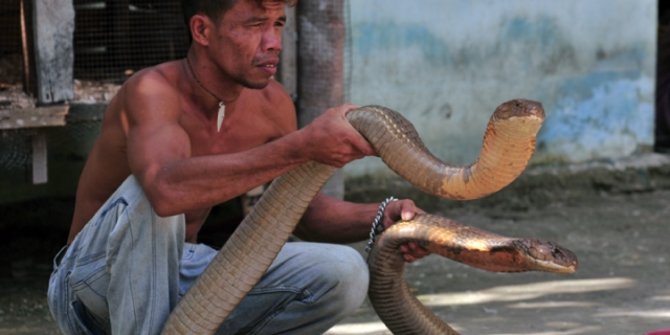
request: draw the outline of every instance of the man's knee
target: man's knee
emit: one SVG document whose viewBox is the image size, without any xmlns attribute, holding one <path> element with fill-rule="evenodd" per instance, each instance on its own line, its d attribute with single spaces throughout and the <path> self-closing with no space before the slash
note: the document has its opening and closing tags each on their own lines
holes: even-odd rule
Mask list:
<svg viewBox="0 0 670 335">
<path fill-rule="evenodd" d="M 247 333 L 270 334 L 281 333 L 304 334 L 321 334 L 345 317 L 356 311 L 366 297 L 369 276 L 366 264 L 360 254 L 352 248 L 340 245 L 302 242 L 292 242 L 285 245 L 264 277 L 233 312 L 219 333 Z"/>
<path fill-rule="evenodd" d="M 333 312 L 340 313 L 351 313 L 361 305 L 365 299 L 367 293 L 369 278 L 368 268 L 366 263 L 359 253 L 359 252 L 352 248 L 344 246 L 328 246 L 322 255 L 326 255 L 321 262 L 315 265 L 320 275 L 320 281 L 326 282 L 325 286 L 329 288 L 322 299 L 332 308 Z"/>
</svg>

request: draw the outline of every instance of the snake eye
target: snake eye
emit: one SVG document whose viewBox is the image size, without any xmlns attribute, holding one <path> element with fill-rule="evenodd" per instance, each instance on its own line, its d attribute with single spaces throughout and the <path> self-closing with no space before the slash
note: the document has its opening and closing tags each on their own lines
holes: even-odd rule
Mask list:
<svg viewBox="0 0 670 335">
<path fill-rule="evenodd" d="M 534 252 L 540 255 L 547 257 L 550 255 L 554 255 L 556 251 L 556 249 L 554 245 L 550 243 L 534 243 L 533 248 Z"/>
</svg>

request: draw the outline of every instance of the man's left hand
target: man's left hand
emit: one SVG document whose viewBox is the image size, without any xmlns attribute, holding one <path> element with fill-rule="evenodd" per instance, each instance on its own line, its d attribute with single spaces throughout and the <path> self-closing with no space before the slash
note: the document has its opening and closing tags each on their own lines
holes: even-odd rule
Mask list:
<svg viewBox="0 0 670 335">
<path fill-rule="evenodd" d="M 412 220 L 417 213 L 425 213 L 424 211 L 417 207 L 413 201 L 409 199 L 402 199 L 404 200 L 392 201 L 387 207 L 384 214 L 384 227 L 387 228 L 401 220 L 405 221 Z M 430 252 L 420 246 L 416 243 L 408 243 L 400 246 L 400 250 L 403 254 L 404 260 L 409 263 L 413 262 L 423 257 L 427 256 Z"/>
</svg>

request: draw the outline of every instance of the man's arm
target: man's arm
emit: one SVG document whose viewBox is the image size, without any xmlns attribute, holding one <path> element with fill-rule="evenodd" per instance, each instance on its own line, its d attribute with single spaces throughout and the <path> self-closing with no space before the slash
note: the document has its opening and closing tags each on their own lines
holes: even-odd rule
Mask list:
<svg viewBox="0 0 670 335">
<path fill-rule="evenodd" d="M 363 240 L 368 234 L 377 209 L 377 204 L 361 204 L 344 201 L 319 193 L 311 203 L 301 220 L 295 231 L 296 236 L 304 240 L 334 243 L 350 243 Z"/>
<path fill-rule="evenodd" d="M 367 239 L 380 203 L 361 204 L 343 201 L 325 195 L 319 194 L 312 202 L 295 231 L 296 236 L 304 240 L 337 243 L 351 243 Z M 418 213 L 424 213 L 421 209 L 417 207 L 413 201 L 405 199 L 391 202 L 386 208 L 383 219 L 384 227 L 388 227 L 400 220 L 410 220 Z M 427 255 L 427 251 L 414 243 L 410 243 L 400 247 L 406 261 L 411 262 Z"/>
<path fill-rule="evenodd" d="M 152 73 L 129 83 L 126 101 L 128 151 L 129 163 L 132 173 L 138 178 L 155 210 L 160 215 L 171 215 L 185 212 L 189 210 L 209 207 L 232 198 L 268 181 L 309 160 L 340 166 L 350 161 L 374 153 L 367 143 L 348 123 L 343 115 L 353 106 L 344 106 L 329 110 L 307 127 L 289 134 L 267 144 L 245 151 L 237 153 L 192 157 L 190 138 L 179 123 L 180 112 L 178 95 L 171 86 L 166 84 L 160 74 Z M 288 100 L 277 107 L 282 115 L 294 115 L 292 104 Z"/>
</svg>

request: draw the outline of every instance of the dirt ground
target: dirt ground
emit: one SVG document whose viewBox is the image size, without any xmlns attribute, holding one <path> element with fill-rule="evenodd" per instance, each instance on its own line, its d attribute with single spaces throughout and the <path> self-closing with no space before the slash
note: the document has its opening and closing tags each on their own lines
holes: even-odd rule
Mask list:
<svg viewBox="0 0 670 335">
<path fill-rule="evenodd" d="M 431 256 L 407 266 L 407 280 L 422 301 L 464 335 L 522 334 L 551 335 L 603 334 L 642 335 L 651 330 L 670 327 L 670 181 L 670 159 L 653 157 L 650 164 L 637 164 L 637 159 L 622 165 L 611 162 L 601 166 L 572 169 L 562 177 L 552 171 L 531 172 L 528 181 L 493 200 L 460 205 L 423 204 L 424 197 L 417 200 L 421 206 L 461 222 L 510 236 L 535 237 L 554 241 L 576 253 L 581 263 L 576 274 L 569 275 L 538 273 L 496 274 L 479 271 L 436 256 Z M 50 264 L 42 258 L 14 259 L 0 277 L 0 334 L 57 334 L 46 307 L 45 294 Z M 351 316 L 329 331 L 328 335 L 371 334 L 389 334 L 367 303 Z M 362 196 L 360 191 L 354 197 L 377 197 L 375 189 Z M 356 246 L 361 251 L 362 243 Z"/>
<path fill-rule="evenodd" d="M 670 244 L 668 240 L 670 209 L 670 190 L 661 190 L 640 194 L 605 194 L 589 201 L 553 203 L 540 211 L 493 213 L 485 211 L 456 210 L 443 214 L 482 228 L 515 236 L 534 236 L 555 241 L 575 252 L 580 260 L 579 271 L 573 275 L 560 275 L 540 273 L 508 274 L 491 274 L 465 267 L 433 255 L 407 267 L 407 279 L 422 301 L 463 334 L 535 334 L 539 335 L 606 334 L 632 335 L 663 327 L 670 327 L 670 266 Z M 389 334 L 367 304 L 353 316 L 328 333 L 333 335 L 358 334 Z"/>
</svg>

